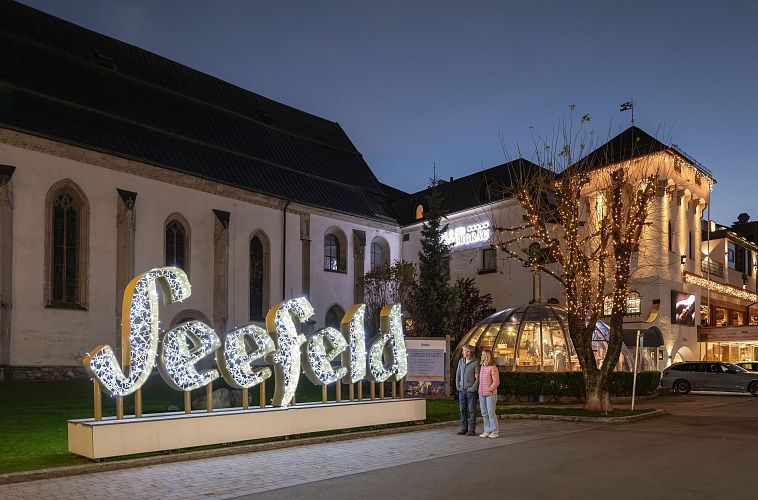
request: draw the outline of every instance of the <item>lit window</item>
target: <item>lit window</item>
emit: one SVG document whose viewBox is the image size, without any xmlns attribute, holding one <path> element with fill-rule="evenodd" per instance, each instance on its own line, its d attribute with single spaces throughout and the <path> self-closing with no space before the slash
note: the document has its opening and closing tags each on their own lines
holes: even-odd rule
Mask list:
<svg viewBox="0 0 758 500">
<path fill-rule="evenodd" d="M 324 270 L 337 271 L 339 270 L 339 254 L 340 256 L 339 242 L 337 238 L 334 234 L 327 234 L 324 239 Z"/>
<path fill-rule="evenodd" d="M 424 211 L 423 205 L 419 204 L 416 208 L 415 213 L 415 220 L 419 220 L 423 219 Z"/>
</svg>

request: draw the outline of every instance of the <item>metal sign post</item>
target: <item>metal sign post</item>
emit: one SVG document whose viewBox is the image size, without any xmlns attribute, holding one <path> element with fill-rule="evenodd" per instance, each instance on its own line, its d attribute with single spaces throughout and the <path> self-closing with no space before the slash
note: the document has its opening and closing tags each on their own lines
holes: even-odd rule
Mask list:
<svg viewBox="0 0 758 500">
<path fill-rule="evenodd" d="M 633 381 L 633 385 L 631 405 L 631 410 L 634 410 L 636 391 L 636 384 L 637 376 L 638 362 L 640 347 L 640 331 L 638 328 L 636 335 L 636 344 L 634 366 Z"/>
</svg>

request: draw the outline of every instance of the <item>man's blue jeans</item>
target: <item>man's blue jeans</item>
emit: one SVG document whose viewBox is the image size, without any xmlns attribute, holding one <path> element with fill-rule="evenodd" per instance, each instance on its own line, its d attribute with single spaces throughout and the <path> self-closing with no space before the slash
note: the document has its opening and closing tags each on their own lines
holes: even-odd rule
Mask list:
<svg viewBox="0 0 758 500">
<path fill-rule="evenodd" d="M 476 401 L 479 395 L 475 392 L 470 392 L 465 390 L 459 392 L 459 402 L 461 422 L 461 429 L 466 431 L 475 432 L 476 424 Z"/>
</svg>

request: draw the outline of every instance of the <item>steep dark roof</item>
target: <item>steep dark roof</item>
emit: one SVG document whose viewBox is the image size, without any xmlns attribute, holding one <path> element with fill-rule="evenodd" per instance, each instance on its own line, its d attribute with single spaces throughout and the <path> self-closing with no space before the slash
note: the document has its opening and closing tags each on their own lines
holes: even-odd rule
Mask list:
<svg viewBox="0 0 758 500">
<path fill-rule="evenodd" d="M 136 47 L 99 34 L 9 0 L 0 1 L 0 126 L 186 173 L 268 195 L 327 209 L 385 221 L 391 217 L 382 187 L 340 125 L 274 101 Z"/>
<path fill-rule="evenodd" d="M 661 151 L 668 151 L 686 160 L 714 181 L 712 173 L 705 167 L 676 145 L 667 145 L 636 126 L 631 126 L 578 161 L 574 165 L 585 165 L 591 168 L 598 168 L 630 160 Z M 571 167 L 567 170 L 571 171 Z"/>
<path fill-rule="evenodd" d="M 509 188 L 513 187 L 519 176 L 527 176 L 532 175 L 541 170 L 539 166 L 522 158 L 518 159 L 460 178 L 438 184 L 437 188 L 442 205 L 443 212 L 449 214 L 505 199 L 508 195 Z M 429 188 L 394 200 L 391 204 L 397 219 L 403 225 L 415 223 L 415 209 L 421 203 L 426 211 L 428 204 Z"/>
</svg>

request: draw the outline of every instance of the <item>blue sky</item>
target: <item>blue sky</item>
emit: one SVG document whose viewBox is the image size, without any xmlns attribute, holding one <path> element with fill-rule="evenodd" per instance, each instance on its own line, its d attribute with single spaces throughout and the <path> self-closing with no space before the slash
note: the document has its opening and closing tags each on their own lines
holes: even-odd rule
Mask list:
<svg viewBox="0 0 758 500">
<path fill-rule="evenodd" d="M 713 194 L 712 217 L 722 223 L 731 223 L 741 211 L 758 220 L 758 164 L 753 148 L 758 141 L 758 2 L 648 1 L 621 2 L 607 1 L 303 1 L 23 0 L 28 5 L 159 54 L 271 98 L 340 123 L 381 181 L 410 192 L 425 188 L 435 163 L 440 177 L 459 177 L 506 161 L 500 137 L 513 155 L 518 146 L 528 158 L 532 148 L 529 127 L 547 136 L 572 104 L 592 117 L 592 125 L 603 138 L 628 126 L 631 114 L 618 112 L 619 103 L 634 98 L 636 124 L 650 133 L 679 145 L 713 172 L 718 182 Z"/>
</svg>

